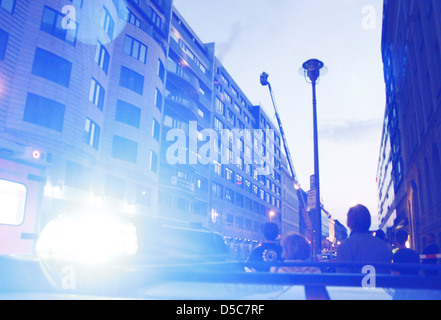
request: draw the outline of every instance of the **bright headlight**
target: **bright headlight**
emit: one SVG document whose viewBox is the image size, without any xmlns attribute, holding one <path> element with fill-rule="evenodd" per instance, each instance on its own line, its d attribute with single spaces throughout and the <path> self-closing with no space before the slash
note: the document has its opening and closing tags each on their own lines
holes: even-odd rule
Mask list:
<svg viewBox="0 0 441 320">
<path fill-rule="evenodd" d="M 113 216 L 102 214 L 67 215 L 62 215 L 51 221 L 46 225 L 41 233 L 36 246 L 37 253 L 40 257 L 84 264 L 96 264 L 105 263 L 116 259 L 135 255 L 138 248 L 138 243 L 136 228 L 128 222 Z"/>
</svg>

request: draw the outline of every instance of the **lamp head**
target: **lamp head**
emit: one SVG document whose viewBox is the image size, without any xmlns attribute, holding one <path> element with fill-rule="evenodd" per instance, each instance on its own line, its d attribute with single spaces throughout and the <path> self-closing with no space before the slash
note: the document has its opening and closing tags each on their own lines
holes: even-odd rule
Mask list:
<svg viewBox="0 0 441 320">
<path fill-rule="evenodd" d="M 264 86 L 265 86 L 269 84 L 268 81 L 268 77 L 269 75 L 267 73 L 263 72 L 260 77 L 260 81 L 263 87 Z"/>
<path fill-rule="evenodd" d="M 304 73 L 302 74 L 306 77 L 309 78 L 311 82 L 315 83 L 319 78 L 321 75 L 325 75 L 327 71 L 327 68 L 325 67 L 323 62 L 317 59 L 311 59 L 303 63 L 301 70 L 300 68 L 300 71 Z"/>
</svg>

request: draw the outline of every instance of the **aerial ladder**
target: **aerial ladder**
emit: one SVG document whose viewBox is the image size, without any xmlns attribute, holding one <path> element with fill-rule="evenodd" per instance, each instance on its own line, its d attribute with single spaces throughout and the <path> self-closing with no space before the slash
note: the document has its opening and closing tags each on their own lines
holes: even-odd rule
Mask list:
<svg viewBox="0 0 441 320">
<path fill-rule="evenodd" d="M 286 138 L 277 106 L 272 88 L 270 83 L 268 80 L 268 74 L 264 72 L 261 74 L 260 79 L 262 86 L 268 86 L 275 112 L 281 136 L 283 140 L 284 149 L 286 155 L 289 168 L 292 176 L 294 180 L 294 189 L 297 190 L 297 195 L 298 195 L 300 211 L 301 211 L 305 222 L 308 233 L 308 239 L 311 240 L 311 234 L 312 230 L 311 227 L 311 223 L 307 211 L 307 207 L 305 201 L 301 192 L 300 184 L 294 167 L 289 149 Z"/>
</svg>

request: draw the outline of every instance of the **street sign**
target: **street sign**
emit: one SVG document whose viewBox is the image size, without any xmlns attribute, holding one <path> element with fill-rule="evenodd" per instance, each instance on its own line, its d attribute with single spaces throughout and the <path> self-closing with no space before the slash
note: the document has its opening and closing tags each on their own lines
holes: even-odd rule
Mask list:
<svg viewBox="0 0 441 320">
<path fill-rule="evenodd" d="M 310 187 L 311 191 L 312 189 L 316 189 L 316 182 L 315 175 L 311 175 L 310 178 Z"/>
<path fill-rule="evenodd" d="M 317 194 L 317 190 L 313 189 L 308 191 L 307 196 L 308 200 L 307 201 L 307 209 L 308 211 L 315 210 L 317 207 L 316 198 Z"/>
</svg>

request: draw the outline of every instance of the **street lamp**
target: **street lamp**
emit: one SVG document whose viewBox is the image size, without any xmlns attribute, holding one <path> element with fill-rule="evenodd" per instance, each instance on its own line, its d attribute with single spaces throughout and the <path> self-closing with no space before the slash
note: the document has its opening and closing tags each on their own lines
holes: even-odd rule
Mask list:
<svg viewBox="0 0 441 320">
<path fill-rule="evenodd" d="M 269 212 L 270 222 L 272 222 L 272 218 L 275 217 L 276 214 L 275 211 L 271 211 Z"/>
<path fill-rule="evenodd" d="M 311 180 L 311 189 L 315 191 L 315 206 L 312 220 L 313 222 L 313 233 L 312 237 L 314 257 L 315 257 L 321 253 L 322 241 L 321 236 L 322 232 L 321 223 L 321 212 L 320 189 L 319 164 L 318 139 L 317 114 L 316 85 L 321 75 L 323 75 L 327 72 L 327 68 L 325 67 L 323 62 L 317 59 L 310 59 L 303 64 L 300 70 L 307 82 L 312 84 L 313 98 L 313 103 L 314 147 L 314 179 Z"/>
</svg>

